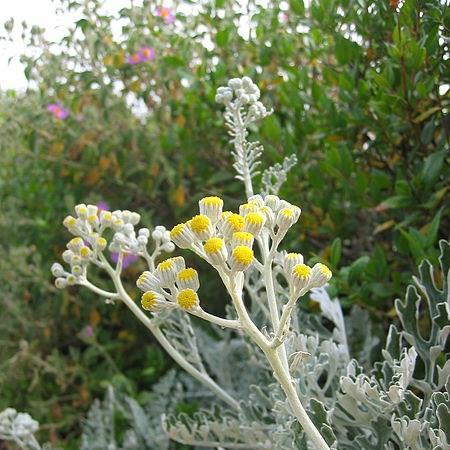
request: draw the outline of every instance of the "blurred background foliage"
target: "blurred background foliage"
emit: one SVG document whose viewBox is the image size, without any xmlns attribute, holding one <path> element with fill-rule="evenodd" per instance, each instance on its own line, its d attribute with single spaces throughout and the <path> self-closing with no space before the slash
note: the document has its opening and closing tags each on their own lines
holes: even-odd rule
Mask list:
<svg viewBox="0 0 450 450">
<path fill-rule="evenodd" d="M 449 47 L 450 10 L 443 0 L 335 0 L 246 2 L 217 0 L 175 2 L 171 9 L 177 20 L 171 24 L 155 13 L 161 5 L 145 0 L 138 6 L 127 6 L 113 16 L 104 14 L 100 0 L 59 0 L 61 10 L 74 12 L 80 17 L 61 42 L 47 42 L 42 28 L 25 26 L 22 31 L 29 52 L 21 56 L 30 85 L 26 93 L 0 92 L 0 279 L 2 290 L 0 333 L 0 409 L 9 405 L 29 412 L 42 423 L 43 436 L 66 449 L 77 448 L 80 419 L 95 396 L 101 396 L 108 382 L 135 395 L 149 386 L 172 365 L 136 322 L 119 307 L 106 306 L 85 291 L 75 289 L 61 293 L 51 285 L 50 264 L 58 259 L 68 237 L 60 223 L 76 203 L 105 201 L 114 209 L 137 209 L 146 225 L 173 225 L 193 214 L 197 200 L 206 194 L 222 195 L 229 210 L 242 201 L 242 186 L 234 178 L 230 148 L 223 124 L 221 107 L 214 102 L 215 90 L 230 78 L 245 75 L 252 77 L 262 91 L 262 101 L 275 112 L 263 122 L 257 136 L 265 146 L 264 161 L 268 166 L 295 152 L 299 161 L 282 190 L 283 197 L 303 208 L 300 224 L 290 233 L 291 247 L 300 250 L 310 262 L 317 258 L 329 264 L 335 274 L 331 288 L 346 308 L 356 304 L 368 310 L 381 329 L 394 319 L 393 300 L 401 296 L 418 262 L 425 257 L 436 263 L 438 238 L 449 238 Z M 131 65 L 126 58 L 146 45 L 155 48 L 154 61 Z M 47 110 L 47 104 L 59 102 L 71 113 L 65 120 L 57 120 Z M 138 262 L 125 272 L 131 290 L 142 267 Z M 211 310 L 224 310 L 211 294 L 206 302 Z M 9 40 L 11 30 L 19 25 L 7 22 L 2 37 Z M 218 285 L 202 276 L 205 292 Z"/>
</svg>

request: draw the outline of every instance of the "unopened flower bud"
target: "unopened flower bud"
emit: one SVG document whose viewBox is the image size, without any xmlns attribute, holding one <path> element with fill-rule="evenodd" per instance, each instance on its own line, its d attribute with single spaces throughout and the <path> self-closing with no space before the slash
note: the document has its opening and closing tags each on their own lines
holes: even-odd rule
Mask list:
<svg viewBox="0 0 450 450">
<path fill-rule="evenodd" d="M 67 285 L 67 280 L 64 278 L 60 277 L 55 280 L 55 286 L 59 289 L 64 289 Z"/>
<path fill-rule="evenodd" d="M 311 288 L 316 287 L 321 287 L 325 285 L 331 279 L 332 273 L 330 269 L 325 265 L 321 263 L 318 263 L 313 266 L 312 271 L 310 285 Z"/>
<path fill-rule="evenodd" d="M 179 271 L 177 275 L 176 282 L 179 289 L 188 289 L 186 288 L 192 289 L 196 292 L 199 288 L 199 279 L 198 274 L 196 270 L 192 268 L 186 268 Z"/>
<path fill-rule="evenodd" d="M 228 256 L 228 253 L 223 239 L 216 237 L 208 239 L 205 243 L 203 247 L 206 254 L 210 263 L 215 266 L 222 265 L 224 264 Z"/>
<path fill-rule="evenodd" d="M 199 203 L 200 214 L 208 217 L 213 224 L 215 224 L 221 218 L 223 207 L 224 202 L 221 198 L 214 196 L 209 197 L 205 197 L 200 200 Z"/>
<path fill-rule="evenodd" d="M 57 263 L 53 263 L 51 267 L 51 271 L 52 275 L 56 277 L 60 277 L 63 276 L 64 272 L 64 270 L 61 264 Z"/>
<path fill-rule="evenodd" d="M 162 250 L 165 252 L 170 253 L 174 251 L 175 249 L 175 244 L 172 242 L 167 242 L 162 246 Z"/>
<path fill-rule="evenodd" d="M 195 238 L 191 230 L 184 222 L 173 227 L 170 233 L 171 240 L 180 248 L 189 248 L 195 240 Z"/>
<path fill-rule="evenodd" d="M 152 273 L 148 271 L 146 271 L 141 274 L 136 282 L 137 287 L 143 291 L 149 291 L 154 290 L 159 291 L 160 287 L 160 282 L 158 278 Z"/>
</svg>

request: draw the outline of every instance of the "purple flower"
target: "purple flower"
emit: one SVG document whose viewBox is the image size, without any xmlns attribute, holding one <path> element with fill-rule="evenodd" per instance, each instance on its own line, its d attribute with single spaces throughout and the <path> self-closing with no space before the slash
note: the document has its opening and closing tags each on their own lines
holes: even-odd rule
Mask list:
<svg viewBox="0 0 450 450">
<path fill-rule="evenodd" d="M 123 269 L 125 269 L 138 260 L 140 258 L 138 256 L 133 254 L 125 253 L 123 257 L 122 265 Z M 117 263 L 119 255 L 118 253 L 111 253 L 111 260 L 115 263 Z"/>
<path fill-rule="evenodd" d="M 140 61 L 142 62 L 153 61 L 155 58 L 155 52 L 154 48 L 150 47 L 141 47 L 143 48 L 139 49 L 138 53 L 140 57 Z"/>
<path fill-rule="evenodd" d="M 93 337 L 94 331 L 93 332 L 93 328 L 90 324 L 83 329 L 81 333 L 83 337 L 88 338 L 89 338 Z"/>
<path fill-rule="evenodd" d="M 99 201 L 96 205 L 98 209 L 99 212 L 104 211 L 109 211 L 110 207 L 108 203 L 104 201 Z"/>
<path fill-rule="evenodd" d="M 163 20 L 165 24 L 170 24 L 174 23 L 175 19 L 175 16 L 168 7 L 158 7 L 156 11 L 156 16 L 161 17 Z"/>
<path fill-rule="evenodd" d="M 52 114 L 55 119 L 62 120 L 66 119 L 69 115 L 69 111 L 63 107 L 60 103 L 51 103 L 47 106 L 47 110 Z"/>
<path fill-rule="evenodd" d="M 155 58 L 155 52 L 154 48 L 150 47 L 141 47 L 139 50 L 131 55 L 127 56 L 127 60 L 128 64 L 133 65 L 139 64 L 144 62 L 153 61 Z"/>
<path fill-rule="evenodd" d="M 133 65 L 141 63 L 141 57 L 139 53 L 134 53 L 131 55 L 127 56 L 127 60 L 128 64 Z"/>
</svg>

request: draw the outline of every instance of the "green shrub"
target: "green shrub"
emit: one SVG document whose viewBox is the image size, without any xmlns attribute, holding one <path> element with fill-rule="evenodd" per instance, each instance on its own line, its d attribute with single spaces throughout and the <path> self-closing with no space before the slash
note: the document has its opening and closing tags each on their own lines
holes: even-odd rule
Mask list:
<svg viewBox="0 0 450 450">
<path fill-rule="evenodd" d="M 62 237 L 55 223 L 79 201 L 107 201 L 113 209 L 127 206 L 141 212 L 147 224 L 154 221 L 148 210 L 157 212 L 159 221 L 169 224 L 187 216 L 189 208 L 205 193 L 216 193 L 237 206 L 239 185 L 229 170 L 231 158 L 214 100 L 216 88 L 231 76 L 250 75 L 265 92 L 265 103 L 272 103 L 276 112 L 263 122 L 262 139 L 269 165 L 295 153 L 300 162 L 282 191 L 285 198 L 304 207 L 304 219 L 291 245 L 301 244 L 307 258 L 326 260 L 339 275 L 332 287 L 346 306 L 357 304 L 369 310 L 385 325 L 395 314 L 391 300 L 401 295 L 417 262 L 426 257 L 436 264 L 436 242 L 449 228 L 448 104 L 448 46 L 443 36 L 449 28 L 450 10 L 442 3 L 406 0 L 402 3 L 383 1 L 314 0 L 307 8 L 301 0 L 285 3 L 272 2 L 264 9 L 250 2 L 248 11 L 242 11 L 237 2 L 209 1 L 198 7 L 199 14 L 177 13 L 176 24 L 167 24 L 155 14 L 153 2 L 121 9 L 114 18 L 102 13 L 100 0 L 87 2 L 63 0 L 61 6 L 81 16 L 60 44 L 47 43 L 40 29 L 35 27 L 24 30 L 26 44 L 35 56 L 22 56 L 30 86 L 26 93 L 3 92 L 0 98 L 0 221 L 1 249 L 7 260 L 31 270 L 0 271 L 4 294 L 8 345 L 2 348 L 6 376 L 15 376 L 28 391 L 22 399 L 7 391 L 3 403 L 40 411 L 49 398 L 61 399 L 75 388 L 96 395 L 104 379 L 123 373 L 128 365 L 138 364 L 128 381 L 131 390 L 140 388 L 139 373 L 147 364 L 126 359 L 140 351 L 142 332 L 124 317 L 112 317 L 112 323 L 96 324 L 96 312 L 88 298 L 56 297 L 46 274 L 61 248 Z M 70 441 L 83 405 L 65 402 L 64 423 L 59 422 L 57 411 L 48 429 Z M 41 381 L 29 386 L 28 362 L 12 362 L 22 338 L 42 362 L 33 366 Z M 144 46 L 153 46 L 156 56 L 153 62 L 129 65 L 126 58 Z M 88 324 L 94 325 L 98 346 L 84 345 L 75 337 Z M 47 110 L 47 105 L 58 101 L 71 112 L 67 120 L 55 120 Z M 167 369 L 166 362 L 156 363 L 150 382 Z M 127 274 L 132 283 L 140 267 L 129 267 Z M 250 15 L 250 30 L 237 25 Z M 101 349 L 110 353 L 117 367 L 113 367 Z M 55 370 L 64 381 L 62 387 L 56 382 Z"/>
</svg>

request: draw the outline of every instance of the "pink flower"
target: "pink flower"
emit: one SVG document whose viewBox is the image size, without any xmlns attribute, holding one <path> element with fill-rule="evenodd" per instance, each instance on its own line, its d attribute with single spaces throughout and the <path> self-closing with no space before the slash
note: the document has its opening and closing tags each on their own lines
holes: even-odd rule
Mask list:
<svg viewBox="0 0 450 450">
<path fill-rule="evenodd" d="M 138 64 L 142 62 L 140 54 L 137 52 L 131 55 L 127 56 L 127 60 L 128 64 L 133 65 Z"/>
<path fill-rule="evenodd" d="M 125 269 L 138 260 L 139 258 L 138 256 L 133 254 L 125 253 L 123 258 L 122 265 L 123 269 Z M 111 253 L 111 260 L 115 263 L 117 263 L 119 255 L 118 253 Z"/>
<path fill-rule="evenodd" d="M 127 60 L 128 64 L 133 65 L 139 64 L 144 62 L 153 61 L 155 58 L 155 52 L 154 48 L 150 47 L 141 47 L 138 51 L 128 56 L 127 55 Z"/>
<path fill-rule="evenodd" d="M 51 103 L 47 106 L 47 110 L 52 114 L 55 119 L 62 120 L 66 119 L 69 115 L 69 111 L 63 107 L 60 103 Z"/>
<path fill-rule="evenodd" d="M 143 48 L 139 49 L 138 53 L 140 57 L 140 61 L 142 62 L 153 61 L 155 58 L 155 52 L 154 48 L 150 47 L 141 47 Z"/>
<path fill-rule="evenodd" d="M 156 16 L 158 16 L 162 18 L 165 24 L 170 24 L 174 23 L 175 19 L 175 16 L 168 7 L 158 7 L 156 11 Z"/>
<path fill-rule="evenodd" d="M 98 209 L 99 213 L 100 212 L 104 210 L 105 211 L 109 211 L 110 207 L 109 208 L 109 204 L 104 201 L 101 201 L 96 204 L 96 205 Z"/>
<path fill-rule="evenodd" d="M 82 333 L 82 337 L 89 338 L 93 337 L 94 331 L 93 332 L 93 328 L 90 324 L 83 329 L 81 333 Z"/>
</svg>

